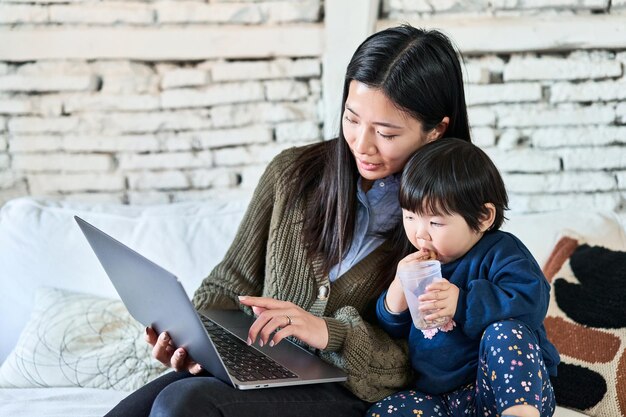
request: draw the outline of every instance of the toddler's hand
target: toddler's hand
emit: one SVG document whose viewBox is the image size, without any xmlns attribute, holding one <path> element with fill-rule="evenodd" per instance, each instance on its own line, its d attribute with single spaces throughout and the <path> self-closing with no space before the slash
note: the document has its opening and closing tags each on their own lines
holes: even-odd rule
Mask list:
<svg viewBox="0 0 626 417">
<path fill-rule="evenodd" d="M 406 256 L 406 257 L 399 261 L 397 269 L 401 269 L 404 266 L 410 265 L 419 262 L 436 259 L 436 253 L 425 249 L 423 249 L 412 253 Z"/>
<path fill-rule="evenodd" d="M 418 297 L 420 304 L 419 311 L 435 311 L 423 318 L 427 321 L 434 321 L 444 317 L 452 319 L 456 311 L 459 295 L 459 288 L 447 280 L 443 280 L 431 284 L 426 287 L 426 292 Z"/>
</svg>

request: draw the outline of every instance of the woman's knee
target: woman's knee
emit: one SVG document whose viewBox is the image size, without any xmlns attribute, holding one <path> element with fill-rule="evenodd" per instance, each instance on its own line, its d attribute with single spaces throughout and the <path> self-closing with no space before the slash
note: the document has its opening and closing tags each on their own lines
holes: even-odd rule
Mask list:
<svg viewBox="0 0 626 417">
<path fill-rule="evenodd" d="M 214 378 L 194 377 L 174 382 L 163 389 L 156 398 L 153 404 L 150 417 L 169 417 L 174 416 L 178 417 L 193 416 L 218 416 L 215 407 L 209 402 L 202 398 L 212 391 L 207 385 L 212 385 Z M 222 384 L 219 380 L 218 383 Z"/>
</svg>

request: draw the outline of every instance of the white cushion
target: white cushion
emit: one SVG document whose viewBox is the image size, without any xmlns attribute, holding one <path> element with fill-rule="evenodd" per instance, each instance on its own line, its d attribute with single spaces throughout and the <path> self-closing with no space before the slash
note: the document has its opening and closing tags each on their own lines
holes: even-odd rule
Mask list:
<svg viewBox="0 0 626 417">
<path fill-rule="evenodd" d="M 6 203 L 0 211 L 0 320 L 3 333 L 0 339 L 0 363 L 13 347 L 31 312 L 35 289 L 43 285 L 110 297 L 118 297 L 116 292 L 74 220 L 73 215 L 79 216 L 178 276 L 190 296 L 210 270 L 220 261 L 233 238 L 248 203 L 246 199 L 233 201 L 192 202 L 149 206 L 99 205 L 21 198 Z"/>
<path fill-rule="evenodd" d="M 102 388 L 129 391 L 138 389 L 167 370 L 162 364 L 151 357 L 151 348 L 144 340 L 144 327 L 132 318 L 123 303 L 119 300 L 47 287 L 41 287 L 36 291 L 35 304 L 31 317 L 21 334 L 15 347 L 0 367 L 0 388 L 73 387 Z"/>
<path fill-rule="evenodd" d="M 0 416 L 23 417 L 65 417 L 69 416 L 80 417 L 101 417 L 114 407 L 117 403 L 127 396 L 128 392 L 109 389 L 77 388 L 50 388 L 40 389 L 36 388 L 0 389 Z"/>
<path fill-rule="evenodd" d="M 585 417 L 586 415 L 576 411 L 569 409 L 557 406 L 554 413 L 553 417 Z"/>
<path fill-rule="evenodd" d="M 614 212 L 604 211 L 583 211 L 569 210 L 532 214 L 525 214 L 507 213 L 508 219 L 502 229 L 510 232 L 517 236 L 528 248 L 540 265 L 543 266 L 559 238 L 566 234 L 572 236 L 584 236 L 584 241 L 591 245 L 601 245 L 614 250 L 624 250 L 626 246 L 626 234 L 618 216 Z"/>
</svg>

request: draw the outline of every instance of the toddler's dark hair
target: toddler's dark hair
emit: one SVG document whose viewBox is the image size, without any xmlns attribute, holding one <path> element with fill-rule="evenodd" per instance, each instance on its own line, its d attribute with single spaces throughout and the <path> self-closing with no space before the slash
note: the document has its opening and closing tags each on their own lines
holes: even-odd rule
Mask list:
<svg viewBox="0 0 626 417">
<path fill-rule="evenodd" d="M 496 213 L 494 222 L 489 230 L 498 230 L 505 219 L 504 211 L 508 209 L 508 197 L 504 183 L 498 170 L 487 154 L 478 147 L 467 141 L 455 138 L 446 138 L 433 141 L 418 149 L 406 164 L 402 176 L 400 190 L 400 204 L 403 209 L 419 214 L 449 215 L 457 214 L 463 217 L 471 229 L 480 231 L 480 221 L 489 214 L 484 204 L 491 203 L 495 206 Z"/>
</svg>

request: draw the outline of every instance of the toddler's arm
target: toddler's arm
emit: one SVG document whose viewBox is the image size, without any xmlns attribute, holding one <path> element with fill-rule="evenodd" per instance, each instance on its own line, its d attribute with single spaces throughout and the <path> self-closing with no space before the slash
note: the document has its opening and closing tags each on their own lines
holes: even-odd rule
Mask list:
<svg viewBox="0 0 626 417">
<path fill-rule="evenodd" d="M 385 300 L 385 306 L 389 312 L 395 314 L 406 311 L 409 308 L 404 294 L 402 285 L 397 275 L 389 286 Z M 432 258 L 432 253 L 428 251 L 418 251 L 408 255 L 398 263 L 398 269 L 400 269 L 404 266 L 408 266 Z"/>
</svg>

